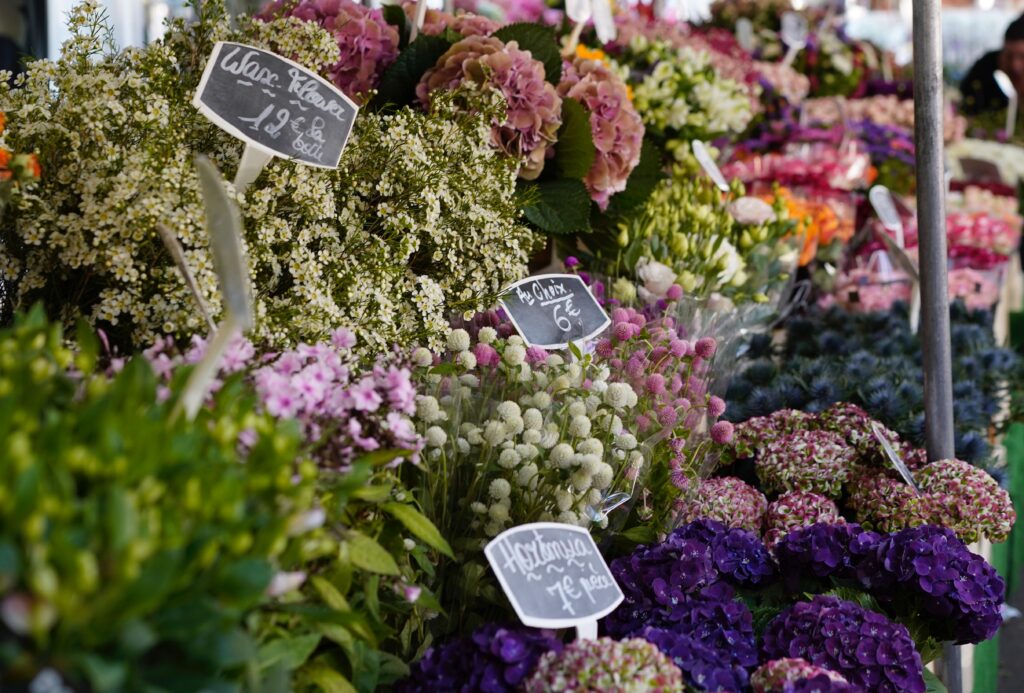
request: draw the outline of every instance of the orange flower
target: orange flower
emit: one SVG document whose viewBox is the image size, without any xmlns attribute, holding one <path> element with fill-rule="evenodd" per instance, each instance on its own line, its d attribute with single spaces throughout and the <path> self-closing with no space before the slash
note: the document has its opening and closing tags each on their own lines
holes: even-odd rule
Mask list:
<svg viewBox="0 0 1024 693">
<path fill-rule="evenodd" d="M 11 156 L 11 152 L 5 149 L 0 148 L 0 169 L 4 169 L 8 168 Z"/>
<path fill-rule="evenodd" d="M 607 64 L 608 62 L 607 56 L 603 50 L 595 48 L 590 48 L 582 44 L 578 44 L 576 47 L 576 57 L 586 60 L 593 60 L 602 62 Z"/>
<path fill-rule="evenodd" d="M 41 178 L 41 166 L 35 153 L 33 153 L 28 155 L 25 164 L 27 169 L 35 179 Z"/>
<path fill-rule="evenodd" d="M 803 237 L 804 243 L 799 260 L 801 266 L 807 265 L 815 258 L 819 244 L 826 245 L 840 234 L 841 225 L 838 217 L 829 205 L 822 203 L 797 198 L 787 188 L 779 188 L 778 193 L 783 199 L 786 205 L 789 218 L 797 222 L 795 233 Z M 766 195 L 760 198 L 771 204 L 774 200 L 773 195 Z"/>
<path fill-rule="evenodd" d="M 6 121 L 6 116 L 4 112 L 0 110 L 0 135 L 4 132 Z"/>
</svg>

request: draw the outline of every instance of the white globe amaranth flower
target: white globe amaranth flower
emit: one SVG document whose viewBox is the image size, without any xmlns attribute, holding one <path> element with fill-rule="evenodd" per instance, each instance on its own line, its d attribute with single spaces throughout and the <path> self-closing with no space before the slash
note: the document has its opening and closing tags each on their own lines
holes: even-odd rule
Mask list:
<svg viewBox="0 0 1024 693">
<path fill-rule="evenodd" d="M 468 454 L 472 448 L 468 440 L 463 437 L 459 437 L 456 441 L 456 446 L 460 454 Z"/>
<path fill-rule="evenodd" d="M 475 375 L 468 373 L 459 376 L 459 382 L 463 385 L 473 388 L 479 386 L 480 382 L 479 378 Z"/>
<path fill-rule="evenodd" d="M 606 463 L 601 462 L 594 473 L 592 479 L 592 483 L 594 488 L 602 490 L 609 488 L 615 476 L 615 472 L 612 466 Z"/>
<path fill-rule="evenodd" d="M 507 506 L 495 503 L 491 505 L 488 510 L 488 516 L 494 521 L 500 523 L 506 522 L 509 518 L 509 514 Z"/>
<path fill-rule="evenodd" d="M 595 474 L 601 464 L 601 458 L 594 454 L 583 454 L 579 456 L 579 465 L 591 475 Z"/>
<path fill-rule="evenodd" d="M 548 367 L 555 368 L 561 366 L 565 363 L 564 359 L 561 355 L 554 353 L 550 353 L 546 358 L 545 362 Z"/>
<path fill-rule="evenodd" d="M 410 357 L 414 365 L 421 367 L 427 367 L 433 365 L 433 354 L 427 349 L 423 347 L 418 347 L 412 351 L 411 357 Z"/>
<path fill-rule="evenodd" d="M 587 414 L 587 409 L 585 404 L 578 399 L 576 399 L 570 403 L 567 410 L 570 416 L 578 416 Z"/>
<path fill-rule="evenodd" d="M 603 397 L 605 403 L 617 410 L 620 410 L 628 406 L 631 399 L 631 395 L 635 396 L 635 393 L 630 385 L 626 383 L 614 382 L 609 384 L 608 388 Z"/>
<path fill-rule="evenodd" d="M 570 510 L 566 510 L 559 513 L 555 519 L 556 522 L 565 524 L 578 525 L 579 521 L 579 516 L 574 512 Z"/>
<path fill-rule="evenodd" d="M 470 504 L 471 511 L 477 514 L 485 514 L 487 511 L 487 507 L 483 502 L 475 501 Z"/>
<path fill-rule="evenodd" d="M 554 497 L 556 508 L 560 511 L 570 510 L 575 502 L 575 498 L 568 490 L 561 488 L 555 489 Z"/>
<path fill-rule="evenodd" d="M 415 549 L 416 545 L 415 541 L 409 538 L 403 538 L 403 548 L 407 551 L 411 551 Z"/>
<path fill-rule="evenodd" d="M 430 426 L 425 432 L 425 437 L 428 447 L 441 448 L 447 441 L 447 434 L 443 429 L 438 426 Z"/>
<path fill-rule="evenodd" d="M 539 445 L 544 436 L 542 430 L 526 428 L 523 432 L 521 437 L 524 443 L 532 445 Z"/>
<path fill-rule="evenodd" d="M 529 461 L 537 457 L 539 453 L 538 449 L 532 444 L 523 443 L 515 446 L 515 449 L 523 461 Z M 535 430 L 534 433 L 538 433 Z"/>
<path fill-rule="evenodd" d="M 572 387 L 571 379 L 568 376 L 563 374 L 558 376 L 551 381 L 551 389 L 555 392 L 560 392 L 568 389 Z"/>
<path fill-rule="evenodd" d="M 543 416 L 539 410 L 531 407 L 522 413 L 525 429 L 540 429 L 543 424 Z"/>
<path fill-rule="evenodd" d="M 573 418 L 568 427 L 569 434 L 575 437 L 586 437 L 590 435 L 591 429 L 591 419 L 585 415 L 579 415 L 574 417 Z"/>
<path fill-rule="evenodd" d="M 447 336 L 447 345 L 449 349 L 454 352 L 461 352 L 469 349 L 471 342 L 470 336 L 466 330 L 459 328 L 450 331 Z"/>
<path fill-rule="evenodd" d="M 507 430 L 504 423 L 497 421 L 489 421 L 484 428 L 483 437 L 486 442 L 493 446 L 499 446 L 506 438 Z"/>
<path fill-rule="evenodd" d="M 488 493 L 491 498 L 495 500 L 501 500 L 509 497 L 511 491 L 511 487 L 508 481 L 502 478 L 498 478 L 491 481 L 488 488 Z"/>
<path fill-rule="evenodd" d="M 478 333 L 478 341 L 484 344 L 492 344 L 497 337 L 497 333 L 495 329 L 488 326 L 480 329 Z"/>
<path fill-rule="evenodd" d="M 546 410 L 550 408 L 552 403 L 552 398 L 550 394 L 544 391 L 538 391 L 532 396 L 533 405 L 539 410 Z"/>
<path fill-rule="evenodd" d="M 519 468 L 516 473 L 516 482 L 519 487 L 534 489 L 537 485 L 539 471 L 537 466 L 531 462 Z"/>
<path fill-rule="evenodd" d="M 575 453 L 571 445 L 564 443 L 559 443 L 552 448 L 548 454 L 548 460 L 558 468 L 565 469 L 569 467 L 574 457 Z"/>
<path fill-rule="evenodd" d="M 428 395 L 422 395 L 417 398 L 416 405 L 416 414 L 418 418 L 425 422 L 430 423 L 439 419 L 441 411 L 438 401 L 435 397 Z"/>
<path fill-rule="evenodd" d="M 582 454 L 587 454 L 599 456 L 602 456 L 604 452 L 604 447 L 602 442 L 595 438 L 588 438 L 577 444 L 576 451 Z"/>
<path fill-rule="evenodd" d="M 592 486 L 592 476 L 586 469 L 581 467 L 572 473 L 570 480 L 572 485 L 576 491 L 581 493 L 586 491 Z"/>
<path fill-rule="evenodd" d="M 637 442 L 636 438 L 632 433 L 626 432 L 617 436 L 614 442 L 615 446 L 622 450 L 628 451 L 633 450 L 637 447 Z"/>
<path fill-rule="evenodd" d="M 501 533 L 504 527 L 499 523 L 492 521 L 484 525 L 484 533 L 489 537 L 494 537 Z"/>
<path fill-rule="evenodd" d="M 458 353 L 458 361 L 463 368 L 472 369 L 477 366 L 477 361 L 476 356 L 469 350 Z"/>
<path fill-rule="evenodd" d="M 599 395 L 603 395 L 607 390 L 609 385 L 606 381 L 600 380 L 598 381 L 593 381 L 591 385 L 591 391 Z"/>
<path fill-rule="evenodd" d="M 504 425 L 507 432 L 512 435 L 517 435 L 523 432 L 524 428 L 524 423 L 521 416 L 514 416 L 505 421 Z"/>
<path fill-rule="evenodd" d="M 512 335 L 507 338 L 506 343 L 509 345 L 524 346 L 525 343 L 522 337 L 518 335 Z"/>
<path fill-rule="evenodd" d="M 514 417 L 519 417 L 521 413 L 521 409 L 519 405 L 512 401 L 507 400 L 499 404 L 496 410 L 498 415 L 501 419 L 506 421 Z"/>
<path fill-rule="evenodd" d="M 556 446 L 560 442 L 560 437 L 558 433 L 554 431 L 544 430 L 539 446 L 544 449 L 550 449 Z"/>
<path fill-rule="evenodd" d="M 515 449 L 504 449 L 498 457 L 497 465 L 506 469 L 511 469 L 517 466 L 521 460 L 521 457 Z"/>
<path fill-rule="evenodd" d="M 539 388 L 543 389 L 548 387 L 550 380 L 548 376 L 544 371 L 538 370 L 533 370 L 533 378 L 535 385 Z"/>
<path fill-rule="evenodd" d="M 509 343 L 505 348 L 502 354 L 502 357 L 506 364 L 510 366 L 519 366 L 525 362 L 526 354 L 526 348 L 521 345 Z"/>
<path fill-rule="evenodd" d="M 604 495 L 598 488 L 592 488 L 587 494 L 587 503 L 593 507 L 598 507 L 602 503 Z"/>
</svg>

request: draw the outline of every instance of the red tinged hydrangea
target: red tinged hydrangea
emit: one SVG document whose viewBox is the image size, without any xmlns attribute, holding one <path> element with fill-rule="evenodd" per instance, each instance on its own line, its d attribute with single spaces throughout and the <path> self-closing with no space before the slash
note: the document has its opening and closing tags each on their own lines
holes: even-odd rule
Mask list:
<svg viewBox="0 0 1024 693">
<path fill-rule="evenodd" d="M 735 477 L 714 477 L 700 481 L 696 492 L 683 510 L 681 521 L 687 522 L 702 518 L 718 521 L 728 526 L 741 528 L 756 533 L 760 532 L 763 518 L 768 506 L 767 498 L 755 488 Z"/>
<path fill-rule="evenodd" d="M 763 655 L 770 659 L 789 657 L 802 659 L 840 674 L 850 683 L 865 690 L 880 693 L 924 693 L 926 689 L 921 658 L 907 629 L 882 615 L 833 596 L 817 595 L 810 601 L 800 602 L 782 612 L 770 622 L 764 633 L 762 648 Z"/>
<path fill-rule="evenodd" d="M 376 87 L 383 72 L 398 57 L 399 37 L 397 29 L 386 22 L 380 9 L 370 9 L 352 0 L 276 0 L 263 9 L 258 18 L 269 20 L 284 17 L 294 17 L 319 24 L 333 35 L 340 49 L 340 60 L 329 68 L 329 78 L 348 96 L 358 102 L 372 89 Z"/>
<path fill-rule="evenodd" d="M 506 44 L 497 38 L 480 36 L 469 36 L 451 46 L 423 76 L 416 88 L 417 98 L 422 105 L 429 106 L 431 94 L 438 89 L 452 90 L 465 87 L 477 89 L 492 89 L 502 94 L 506 103 L 506 118 L 492 126 L 492 144 L 502 152 L 520 161 L 519 177 L 529 180 L 537 178 L 543 169 L 549 148 L 555 143 L 561 122 L 561 99 L 552 85 L 546 81 L 544 65 L 533 57 L 531 53 L 520 49 L 514 40 Z"/>
<path fill-rule="evenodd" d="M 923 495 L 921 502 L 923 515 L 928 523 L 951 528 L 966 542 L 972 542 L 984 537 L 994 542 L 1001 542 L 1007 539 L 1017 516 L 1007 490 L 1001 488 L 994 478 L 985 471 L 961 460 L 941 460 L 926 466 L 915 475 Z"/>
<path fill-rule="evenodd" d="M 679 669 L 653 645 L 640 638 L 620 641 L 607 638 L 594 640 L 579 640 L 567 645 L 561 652 L 550 652 L 542 658 L 535 673 L 525 684 L 525 691 L 531 693 L 566 692 L 585 693 L 611 691 L 635 692 L 648 691 L 676 691 L 682 689 L 682 675 Z"/>
<path fill-rule="evenodd" d="M 809 680 L 819 684 L 823 682 L 821 676 L 830 683 L 850 684 L 839 674 L 819 666 L 814 665 L 803 659 L 797 658 L 783 658 L 770 661 L 760 666 L 752 675 L 750 681 L 754 693 L 779 693 L 786 689 L 786 685 L 793 685 L 805 680 Z M 826 691 L 831 691 L 835 689 L 825 687 L 819 690 Z"/>
<path fill-rule="evenodd" d="M 840 515 L 837 505 L 830 499 L 816 493 L 804 491 L 793 491 L 784 494 L 768 505 L 765 517 L 765 543 L 770 549 L 790 531 L 818 523 L 840 524 L 845 521 Z"/>
<path fill-rule="evenodd" d="M 849 479 L 855 459 L 855 452 L 840 435 L 826 431 L 810 431 L 804 430 L 766 441 L 756 454 L 755 463 L 758 476 L 765 490 L 771 492 L 810 491 L 831 497 L 838 497 L 842 492 L 843 484 Z"/>
</svg>

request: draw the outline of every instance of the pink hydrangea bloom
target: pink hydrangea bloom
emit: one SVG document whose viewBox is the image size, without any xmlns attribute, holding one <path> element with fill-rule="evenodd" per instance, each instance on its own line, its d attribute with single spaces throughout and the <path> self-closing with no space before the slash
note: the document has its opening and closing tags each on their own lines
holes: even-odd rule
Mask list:
<svg viewBox="0 0 1024 693">
<path fill-rule="evenodd" d="M 817 493 L 802 491 L 792 491 L 782 495 L 769 505 L 765 517 L 765 544 L 770 548 L 791 531 L 820 522 L 825 523 L 836 524 L 844 522 L 834 501 Z"/>
<path fill-rule="evenodd" d="M 381 10 L 367 8 L 351 0 L 277 0 L 264 8 L 256 17 L 267 20 L 283 17 L 294 17 L 317 23 L 333 35 L 340 49 L 340 60 L 329 68 L 329 78 L 348 96 L 360 103 L 369 91 L 376 87 L 384 71 L 398 56 L 399 37 L 397 29 L 385 21 Z"/>
<path fill-rule="evenodd" d="M 462 12 L 455 15 L 440 10 L 428 9 L 425 14 L 424 21 L 421 31 L 423 35 L 442 35 L 448 28 L 463 36 L 477 35 L 484 36 L 489 36 L 500 28 L 501 24 L 493 19 L 469 12 Z M 416 11 L 416 2 L 405 2 L 402 7 L 410 23 L 415 21 Z"/>
<path fill-rule="evenodd" d="M 611 195 L 624 190 L 629 175 L 639 162 L 644 130 L 642 121 L 631 101 L 625 83 L 601 61 L 578 58 L 564 63 L 562 80 L 557 88 L 560 97 L 577 99 L 589 112 L 591 132 L 596 151 L 594 162 L 584 180 L 591 197 L 602 210 L 606 209 Z"/>
<path fill-rule="evenodd" d="M 832 497 L 837 497 L 842 493 L 843 485 L 850 477 L 856 453 L 840 435 L 827 431 L 815 430 L 811 431 L 799 431 L 768 441 L 758 450 L 755 460 L 757 474 L 763 487 L 769 492 L 782 492 L 796 490 L 812 491 Z"/>
<path fill-rule="evenodd" d="M 527 51 L 520 50 L 515 40 L 505 44 L 494 37 L 470 36 L 454 44 L 423 76 L 416 89 L 417 98 L 422 105 L 429 106 L 431 93 L 439 89 L 450 90 L 465 86 L 496 89 L 504 96 L 507 107 L 505 120 L 492 126 L 492 144 L 502 152 L 520 161 L 519 176 L 527 180 L 537 179 L 543 169 L 548 150 L 556 140 L 561 121 L 561 99 L 552 85 L 545 80 L 544 66 Z"/>
<path fill-rule="evenodd" d="M 716 477 L 701 480 L 694 496 L 686 505 L 681 522 L 688 522 L 701 518 L 710 518 L 732 527 L 739 527 L 760 534 L 763 518 L 768 507 L 768 502 L 765 496 L 755 488 L 735 477 Z"/>
</svg>

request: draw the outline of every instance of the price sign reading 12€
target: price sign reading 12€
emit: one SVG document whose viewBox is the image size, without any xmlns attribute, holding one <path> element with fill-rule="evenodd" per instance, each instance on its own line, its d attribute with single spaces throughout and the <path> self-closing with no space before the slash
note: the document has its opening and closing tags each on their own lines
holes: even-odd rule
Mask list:
<svg viewBox="0 0 1024 693">
<path fill-rule="evenodd" d="M 215 124 L 265 155 L 295 160 L 316 167 L 336 169 L 354 123 L 359 108 L 332 84 L 299 64 L 268 51 L 234 42 L 218 42 L 212 51 L 192 104 Z"/>
<path fill-rule="evenodd" d="M 565 349 L 570 342 L 584 342 L 598 335 L 610 325 L 610 319 L 579 276 L 567 274 L 547 274 L 527 278 L 510 285 L 499 301 L 527 345 L 550 349 Z"/>
<path fill-rule="evenodd" d="M 496 536 L 484 549 L 488 561 L 522 623 L 529 626 L 545 628 L 589 627 L 596 638 L 596 621 L 612 612 L 623 601 L 624 596 L 587 529 L 572 525 L 544 522 L 516 526 Z"/>
</svg>

